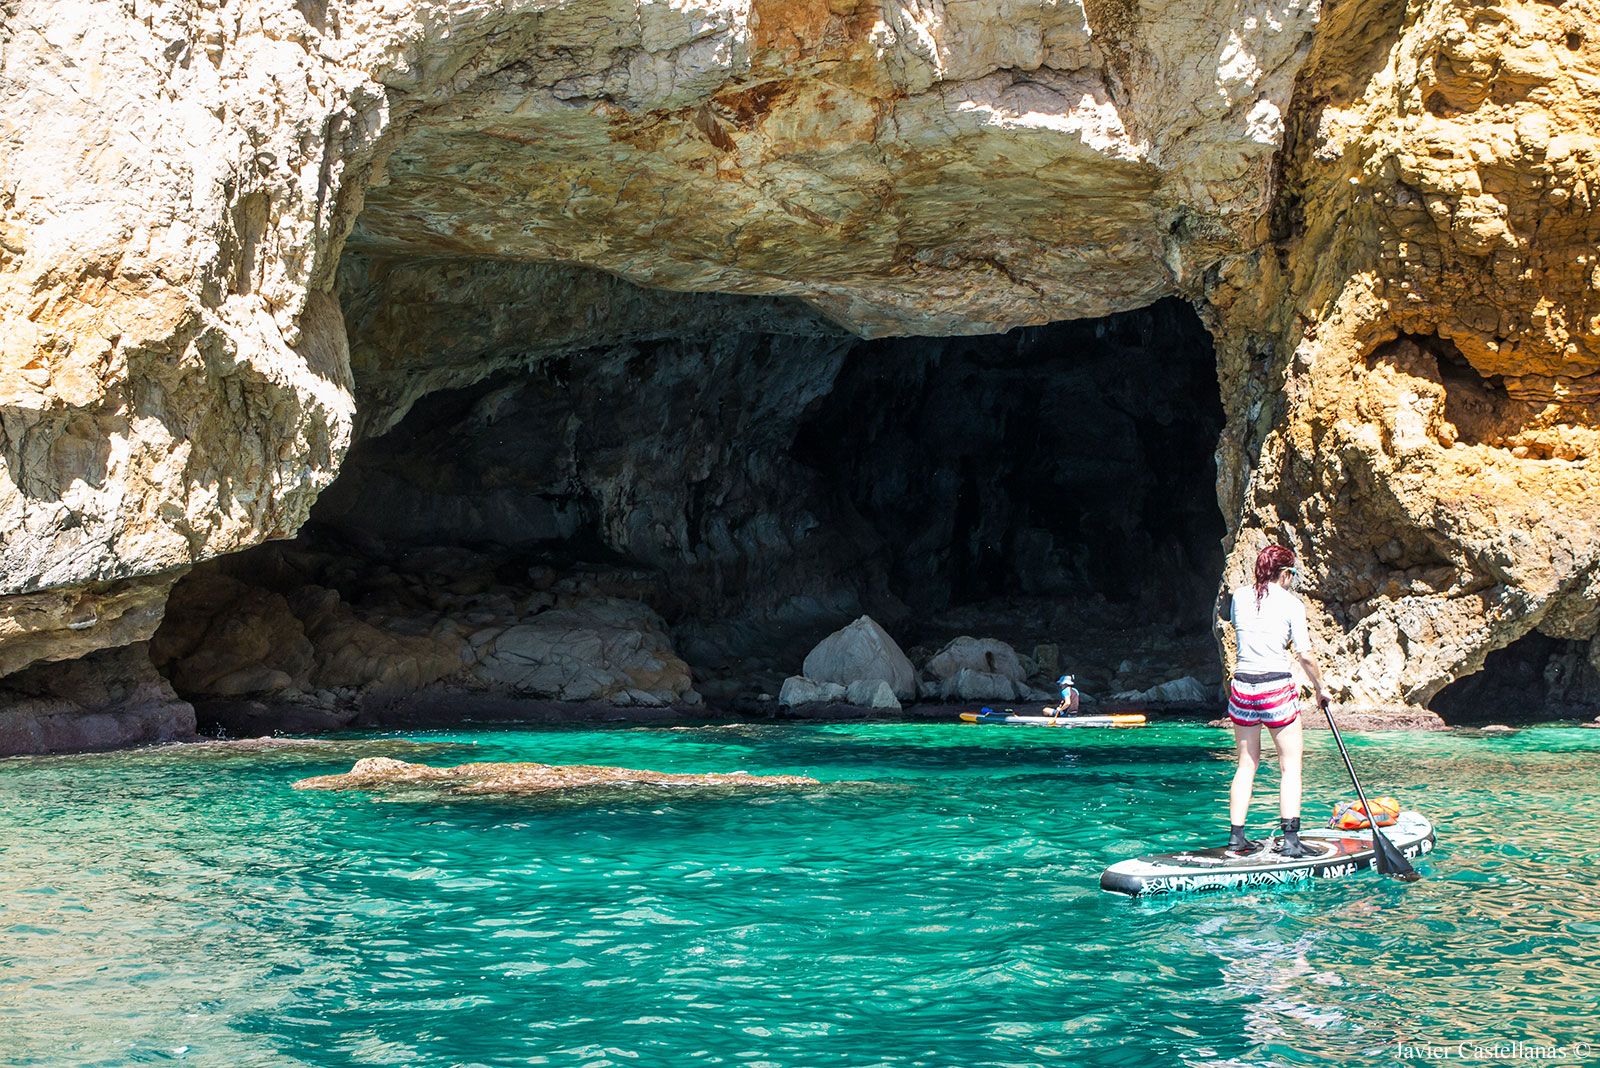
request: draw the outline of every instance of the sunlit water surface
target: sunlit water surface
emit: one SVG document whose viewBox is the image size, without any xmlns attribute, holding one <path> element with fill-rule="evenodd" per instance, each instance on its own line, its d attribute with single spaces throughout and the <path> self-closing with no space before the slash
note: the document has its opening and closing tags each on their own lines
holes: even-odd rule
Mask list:
<svg viewBox="0 0 1600 1068">
<path fill-rule="evenodd" d="M 1219 836 L 1229 762 L 1227 733 L 1190 724 L 1116 732 L 920 724 L 428 733 L 366 738 L 318 750 L 217 753 L 196 748 L 0 761 L 0 1061 L 16 1064 L 419 1065 L 1284 1065 L 1397 1060 L 1399 1046 L 1526 1042 L 1561 1047 L 1566 1063 L 1599 1063 L 1580 1043 L 1600 1040 L 1600 780 L 1600 730 L 1374 735 L 1350 739 L 1370 783 L 1434 817 L 1441 844 L 1409 887 L 1366 875 L 1301 888 L 1135 902 L 1099 892 L 1097 874 L 1111 860 Z M 453 800 L 291 790 L 297 778 L 347 769 L 356 756 L 386 754 L 438 764 L 480 760 L 604 763 L 672 771 L 797 772 L 831 785 L 799 792 L 707 795 L 643 790 L 560 801 Z M 1311 741 L 1307 810 L 1318 813 L 1349 792 L 1329 738 Z M 1256 827 L 1269 824 L 1270 777 L 1257 800 Z"/>
</svg>

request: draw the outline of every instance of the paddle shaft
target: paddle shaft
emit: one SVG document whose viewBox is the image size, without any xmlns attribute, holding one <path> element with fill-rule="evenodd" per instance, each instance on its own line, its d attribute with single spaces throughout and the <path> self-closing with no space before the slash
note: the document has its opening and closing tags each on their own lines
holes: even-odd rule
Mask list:
<svg viewBox="0 0 1600 1068">
<path fill-rule="evenodd" d="M 1373 835 L 1376 865 L 1381 874 L 1393 875 L 1410 881 L 1420 878 L 1403 854 L 1382 833 L 1377 824 L 1376 817 L 1367 799 L 1339 730 L 1333 717 L 1329 703 L 1324 701 L 1321 706 L 1357 794 Z"/>
</svg>

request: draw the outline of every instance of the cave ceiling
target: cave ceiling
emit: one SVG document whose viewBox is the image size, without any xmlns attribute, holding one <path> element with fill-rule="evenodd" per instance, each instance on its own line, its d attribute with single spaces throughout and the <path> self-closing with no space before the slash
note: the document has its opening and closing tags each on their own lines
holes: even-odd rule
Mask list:
<svg viewBox="0 0 1600 1068">
<path fill-rule="evenodd" d="M 1202 268 L 1259 242 L 1272 156 L 1282 136 L 1281 117 L 1315 6 L 1281 3 L 1261 12 L 1161 10 L 1103 41 L 1090 31 L 1088 10 L 1075 4 L 1024 6 L 1013 25 L 986 20 L 970 36 L 954 32 L 964 8 L 952 4 L 940 17 L 901 10 L 899 34 L 888 33 L 875 6 L 834 3 L 832 14 L 758 3 L 733 33 L 711 13 L 653 16 L 642 52 L 624 36 L 585 36 L 553 14 L 528 54 L 460 76 L 448 97 L 409 109 L 366 196 L 349 248 L 373 257 L 485 257 L 587 265 L 665 289 L 798 296 L 835 322 L 862 336 L 974 334 L 1136 308 L 1175 292 L 1193 296 Z M 1177 59 L 1197 47 L 1209 60 L 1197 66 Z"/>
</svg>

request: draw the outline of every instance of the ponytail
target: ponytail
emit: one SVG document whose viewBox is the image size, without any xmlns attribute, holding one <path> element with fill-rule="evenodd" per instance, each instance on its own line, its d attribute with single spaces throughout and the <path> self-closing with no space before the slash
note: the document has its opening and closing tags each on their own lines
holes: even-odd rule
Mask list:
<svg viewBox="0 0 1600 1068">
<path fill-rule="evenodd" d="M 1268 585 L 1277 579 L 1283 571 L 1294 566 L 1296 561 L 1295 553 L 1282 545 L 1272 544 L 1261 550 L 1256 559 L 1254 569 L 1254 585 L 1256 602 L 1258 610 L 1265 595 Z"/>
</svg>

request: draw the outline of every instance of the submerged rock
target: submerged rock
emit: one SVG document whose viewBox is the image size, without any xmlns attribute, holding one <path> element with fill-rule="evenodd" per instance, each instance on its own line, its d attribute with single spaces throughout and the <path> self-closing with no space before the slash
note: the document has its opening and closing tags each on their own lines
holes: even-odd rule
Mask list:
<svg viewBox="0 0 1600 1068">
<path fill-rule="evenodd" d="M 824 639 L 805 657 L 803 672 L 804 678 L 846 686 L 857 681 L 881 680 L 888 683 L 897 698 L 908 699 L 917 695 L 916 670 L 897 643 L 870 617 L 864 615 Z"/>
<path fill-rule="evenodd" d="M 472 763 L 442 768 L 383 757 L 359 759 L 348 773 L 307 778 L 294 783 L 294 789 L 333 790 L 360 790 L 390 787 L 423 787 L 454 795 L 530 795 L 589 788 L 625 786 L 747 788 L 798 787 L 820 785 L 817 779 L 792 775 L 756 776 L 742 772 L 680 774 L 602 766 L 525 763 Z"/>
</svg>

